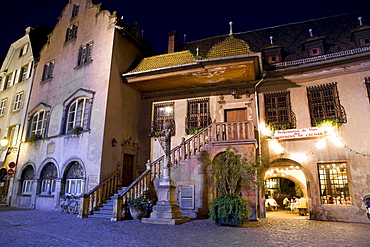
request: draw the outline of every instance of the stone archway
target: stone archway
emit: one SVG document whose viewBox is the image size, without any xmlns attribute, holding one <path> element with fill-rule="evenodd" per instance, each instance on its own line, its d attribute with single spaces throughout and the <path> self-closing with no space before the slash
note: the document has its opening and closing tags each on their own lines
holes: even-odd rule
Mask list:
<svg viewBox="0 0 370 247">
<path fill-rule="evenodd" d="M 308 198 L 309 208 L 312 204 L 310 199 L 312 194 L 311 187 L 310 189 L 313 179 L 311 172 L 306 168 L 305 164 L 298 163 L 297 161 L 292 160 L 287 157 L 279 157 L 277 158 L 273 158 L 269 160 L 269 164 L 262 170 L 261 177 L 264 181 L 268 179 L 275 178 L 284 178 L 293 181 L 301 189 L 304 196 Z M 265 205 L 261 203 L 261 209 L 260 216 L 266 216 Z M 261 196 L 266 194 L 262 191 L 261 191 Z"/>
</svg>

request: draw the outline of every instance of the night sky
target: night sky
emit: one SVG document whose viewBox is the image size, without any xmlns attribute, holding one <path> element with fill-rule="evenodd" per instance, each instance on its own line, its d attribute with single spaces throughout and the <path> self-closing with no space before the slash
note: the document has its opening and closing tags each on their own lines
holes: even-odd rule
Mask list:
<svg viewBox="0 0 370 247">
<path fill-rule="evenodd" d="M 179 44 L 184 43 L 184 34 L 186 34 L 186 41 L 192 41 L 229 33 L 229 22 L 233 21 L 233 32 L 235 33 L 314 19 L 335 15 L 355 12 L 370 9 L 370 0 L 311 0 L 307 1 L 299 0 L 255 0 L 251 1 L 245 0 L 207 1 L 206 0 L 170 1 L 165 0 L 161 1 L 149 0 L 140 1 L 136 0 L 97 0 L 96 3 L 102 3 L 109 11 L 117 11 L 120 16 L 124 15 L 124 20 L 129 23 L 136 21 L 140 23 L 141 28 L 144 32 L 144 36 L 153 44 L 153 48 L 159 53 L 164 53 L 167 47 L 167 38 L 170 31 L 176 30 L 179 35 Z M 0 59 L 5 57 L 10 45 L 25 34 L 24 29 L 29 26 L 35 27 L 42 23 L 54 28 L 56 21 L 68 0 L 0 0 L 0 22 L 2 27 L 0 41 Z M 364 25 L 370 25 L 370 20 L 363 20 Z"/>
</svg>

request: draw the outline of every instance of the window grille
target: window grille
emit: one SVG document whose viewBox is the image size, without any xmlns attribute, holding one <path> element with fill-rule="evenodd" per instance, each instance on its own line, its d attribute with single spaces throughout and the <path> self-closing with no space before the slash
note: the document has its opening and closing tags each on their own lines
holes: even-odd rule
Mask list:
<svg viewBox="0 0 370 247">
<path fill-rule="evenodd" d="M 337 83 L 330 83 L 316 86 L 308 87 L 307 89 L 308 101 L 310 112 L 311 122 L 312 126 L 316 126 L 320 124 L 324 120 L 331 120 L 337 123 L 346 123 L 346 118 L 343 106 L 340 105 L 339 97 L 337 87 Z"/>
<path fill-rule="evenodd" d="M 195 129 L 200 129 L 206 127 L 211 123 L 209 102 L 209 98 L 205 98 L 203 99 L 198 99 L 188 100 L 188 105 L 186 121 L 186 133 L 189 134 Z"/>
<path fill-rule="evenodd" d="M 351 199 L 348 186 L 349 185 L 347 173 L 347 163 L 331 162 L 333 163 L 318 163 L 318 168 L 320 188 L 320 193 L 322 204 L 331 204 L 342 205 L 351 204 Z"/>
<path fill-rule="evenodd" d="M 271 126 L 273 126 L 273 129 L 291 129 L 296 127 L 295 119 L 294 114 L 291 109 L 290 96 L 290 91 L 283 91 L 279 92 L 268 93 L 264 94 L 265 107 L 265 111 L 266 123 Z"/>
<path fill-rule="evenodd" d="M 152 124 L 152 132 L 159 133 L 161 133 L 164 128 L 163 126 L 165 122 L 172 122 L 173 124 L 172 135 L 176 134 L 175 133 L 174 109 L 174 103 L 172 102 L 165 102 L 167 103 L 162 103 L 154 104 L 154 114 Z"/>
</svg>

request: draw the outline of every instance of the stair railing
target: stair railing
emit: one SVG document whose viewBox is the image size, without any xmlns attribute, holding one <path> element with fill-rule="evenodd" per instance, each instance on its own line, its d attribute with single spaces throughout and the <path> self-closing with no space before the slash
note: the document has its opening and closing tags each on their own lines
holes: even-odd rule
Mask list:
<svg viewBox="0 0 370 247">
<path fill-rule="evenodd" d="M 219 142 L 224 142 L 240 140 L 254 139 L 254 130 L 251 122 L 247 121 L 241 121 L 239 122 L 227 122 L 217 123 L 215 122 L 205 128 L 196 134 L 187 139 L 186 141 L 184 137 L 181 143 L 170 151 L 170 160 L 171 168 L 175 168 L 180 165 L 180 162 L 190 158 L 193 154 L 194 155 L 207 145 Z M 144 194 L 149 187 L 151 182 L 160 177 L 162 170 L 164 159 L 164 155 L 152 163 L 148 161 L 147 165 L 147 170 L 140 175 L 126 190 L 114 197 L 112 221 L 118 221 L 122 219 L 122 208 L 126 203 L 127 201 L 140 196 Z"/>
<path fill-rule="evenodd" d="M 92 215 L 94 210 L 97 210 L 107 200 L 112 196 L 113 196 L 117 189 L 119 181 L 119 177 L 120 171 L 118 170 L 107 179 L 95 187 L 87 194 L 82 195 L 80 199 L 80 209 L 78 217 L 81 218 L 85 218 L 89 215 Z"/>
</svg>

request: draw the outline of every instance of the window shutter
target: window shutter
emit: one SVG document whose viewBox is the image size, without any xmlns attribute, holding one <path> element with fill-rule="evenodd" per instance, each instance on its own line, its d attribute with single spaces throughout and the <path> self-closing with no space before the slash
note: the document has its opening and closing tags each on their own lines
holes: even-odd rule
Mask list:
<svg viewBox="0 0 370 247">
<path fill-rule="evenodd" d="M 180 185 L 180 208 L 183 209 L 194 209 L 194 185 Z"/>
</svg>

